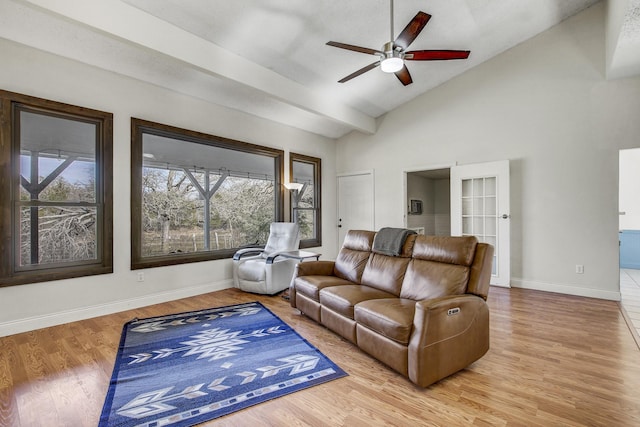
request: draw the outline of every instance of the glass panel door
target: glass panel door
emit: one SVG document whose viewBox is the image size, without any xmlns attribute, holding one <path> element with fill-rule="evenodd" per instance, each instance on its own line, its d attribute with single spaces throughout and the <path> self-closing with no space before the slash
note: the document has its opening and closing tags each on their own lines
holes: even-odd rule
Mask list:
<svg viewBox="0 0 640 427">
<path fill-rule="evenodd" d="M 496 188 L 496 177 L 482 177 L 478 178 L 462 179 L 462 216 L 463 226 L 462 235 L 473 235 L 477 237 L 480 242 L 489 243 L 495 248 L 497 241 L 497 232 L 498 226 Z M 492 274 L 496 274 L 498 267 L 497 253 L 494 253 L 493 269 Z"/>
<path fill-rule="evenodd" d="M 494 255 L 492 277 L 492 284 L 502 286 L 509 286 L 510 278 L 509 175 L 509 161 L 503 161 L 451 167 L 451 235 L 472 235 L 477 237 L 480 242 L 491 244 L 494 248 Z"/>
</svg>

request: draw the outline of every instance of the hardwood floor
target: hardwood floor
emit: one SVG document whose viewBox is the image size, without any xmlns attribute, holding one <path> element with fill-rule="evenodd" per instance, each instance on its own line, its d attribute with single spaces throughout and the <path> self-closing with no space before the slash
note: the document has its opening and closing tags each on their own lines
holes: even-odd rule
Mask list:
<svg viewBox="0 0 640 427">
<path fill-rule="evenodd" d="M 139 318 L 259 300 L 346 371 L 349 376 L 252 407 L 208 423 L 223 426 L 265 425 L 282 426 L 466 425 L 517 426 L 636 426 L 640 425 L 640 353 L 616 302 L 518 289 L 492 288 L 488 300 L 491 311 L 491 348 L 487 354 L 468 368 L 426 389 L 420 389 L 341 338 L 298 313 L 281 298 L 252 295 L 232 289 L 21 334 L 0 338 L 0 426 L 96 426 L 98 421 L 110 378 L 123 324 L 135 316 Z"/>
<path fill-rule="evenodd" d="M 622 311 L 639 347 L 640 345 L 640 270 L 634 269 L 620 269 L 620 286 Z"/>
</svg>

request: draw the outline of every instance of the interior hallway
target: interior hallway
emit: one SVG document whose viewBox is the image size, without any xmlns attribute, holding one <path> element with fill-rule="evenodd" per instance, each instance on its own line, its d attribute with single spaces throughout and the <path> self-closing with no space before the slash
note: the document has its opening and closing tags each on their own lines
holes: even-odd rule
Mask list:
<svg viewBox="0 0 640 427">
<path fill-rule="evenodd" d="M 621 302 L 622 307 L 626 313 L 625 317 L 631 329 L 637 344 L 640 348 L 640 270 L 632 269 L 620 269 L 620 280 Z"/>
</svg>

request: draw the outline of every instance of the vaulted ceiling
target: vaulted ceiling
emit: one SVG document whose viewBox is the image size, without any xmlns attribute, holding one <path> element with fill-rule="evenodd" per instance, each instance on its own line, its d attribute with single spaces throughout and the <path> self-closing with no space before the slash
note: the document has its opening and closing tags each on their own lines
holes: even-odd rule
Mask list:
<svg viewBox="0 0 640 427">
<path fill-rule="evenodd" d="M 597 2 L 593 0 L 402 0 L 395 3 L 393 20 L 396 36 L 420 10 L 433 16 L 409 49 L 463 49 L 472 51 L 468 59 L 451 61 L 407 62 L 414 83 L 404 87 L 394 76 L 375 69 L 345 83 L 338 83 L 339 79 L 375 61 L 376 56 L 335 48 L 325 44 L 331 40 L 380 50 L 390 37 L 390 0 L 241 0 L 67 0 L 63 2 L 44 0 L 1 0 L 0 5 L 0 37 L 144 81 L 217 104 L 332 138 L 337 138 L 353 130 L 375 133 L 377 117 L 542 32 Z M 617 78 L 640 74 L 640 0 L 609 0 L 607 11 L 607 75 Z"/>
</svg>

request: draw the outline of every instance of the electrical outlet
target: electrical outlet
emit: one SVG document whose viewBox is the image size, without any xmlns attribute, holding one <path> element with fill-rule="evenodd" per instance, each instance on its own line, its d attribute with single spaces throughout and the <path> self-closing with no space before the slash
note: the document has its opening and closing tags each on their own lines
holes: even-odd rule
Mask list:
<svg viewBox="0 0 640 427">
<path fill-rule="evenodd" d="M 144 282 L 145 280 L 144 272 L 138 272 L 137 275 L 137 281 L 140 282 Z"/>
<path fill-rule="evenodd" d="M 584 266 L 582 265 L 576 265 L 575 270 L 576 274 L 583 274 L 584 272 Z"/>
</svg>

